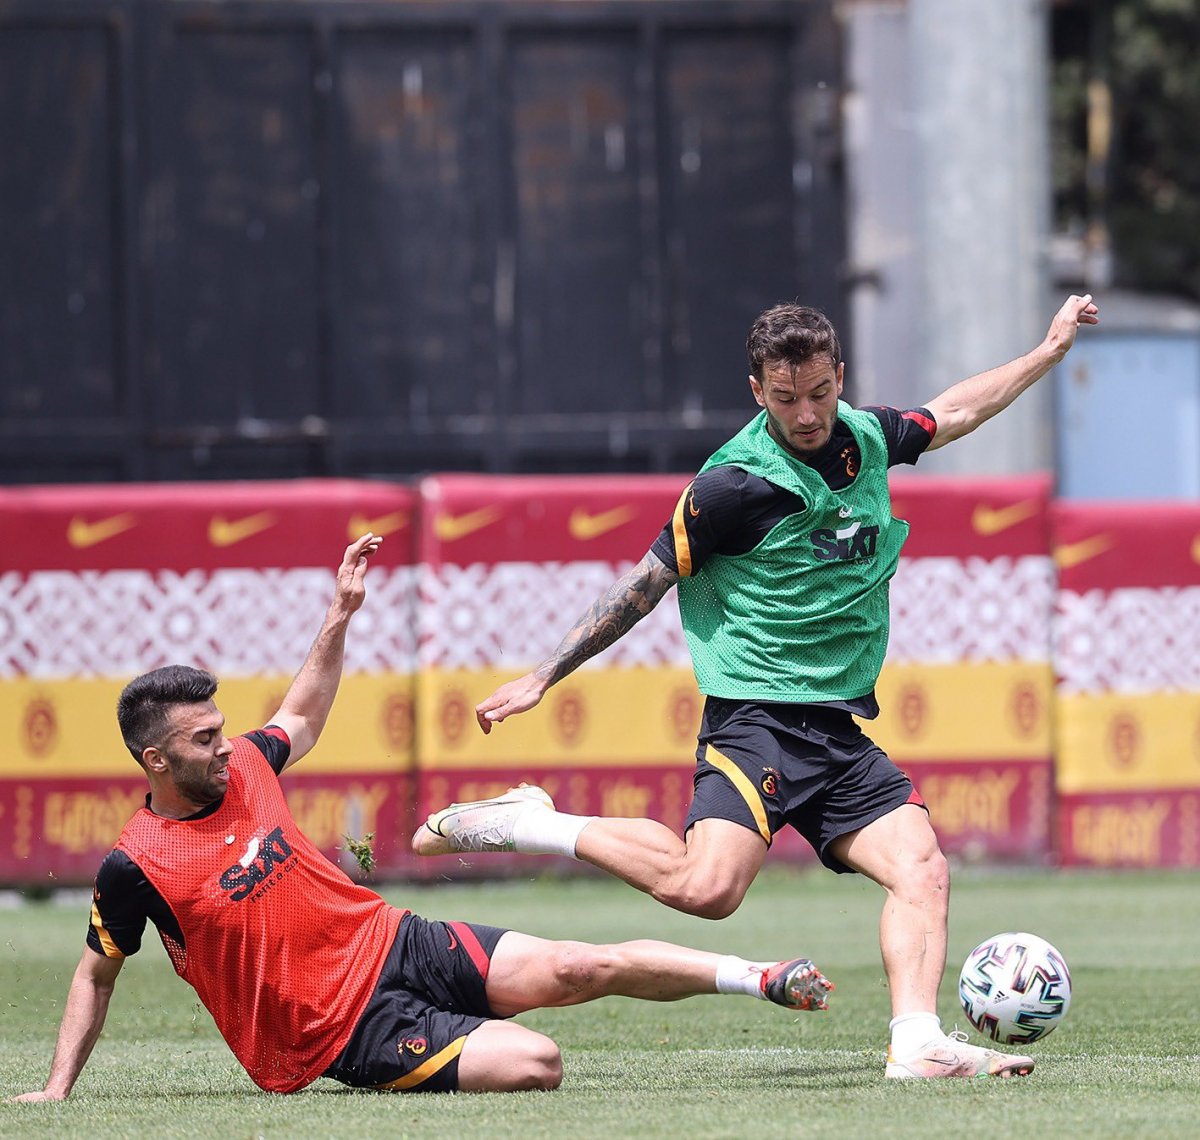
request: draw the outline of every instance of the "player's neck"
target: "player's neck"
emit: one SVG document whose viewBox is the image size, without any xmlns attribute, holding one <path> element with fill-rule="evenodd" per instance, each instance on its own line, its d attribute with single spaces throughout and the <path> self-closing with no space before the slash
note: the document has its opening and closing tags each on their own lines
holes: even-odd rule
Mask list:
<svg viewBox="0 0 1200 1140">
<path fill-rule="evenodd" d="M 203 804 L 195 802 L 171 786 L 157 786 L 152 785 L 147 806 L 152 813 L 163 818 L 175 820 L 187 819 L 202 813 L 208 814 L 219 804 L 221 797 L 216 800 Z"/>
</svg>

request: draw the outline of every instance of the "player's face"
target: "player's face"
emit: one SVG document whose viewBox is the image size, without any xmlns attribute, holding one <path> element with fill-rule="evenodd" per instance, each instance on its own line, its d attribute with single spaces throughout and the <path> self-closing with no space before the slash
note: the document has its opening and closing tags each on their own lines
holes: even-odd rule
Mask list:
<svg viewBox="0 0 1200 1140">
<path fill-rule="evenodd" d="M 772 362 L 765 365 L 761 382 L 751 375 L 750 384 L 757 403 L 766 410 L 769 434 L 784 448 L 801 458 L 807 458 L 829 442 L 837 416 L 837 402 L 843 387 L 843 364 L 833 365 L 828 357 L 819 357 L 794 366 L 784 362 Z"/>
<path fill-rule="evenodd" d="M 211 699 L 202 703 L 174 705 L 168 714 L 172 730 L 160 750 L 165 757 L 172 782 L 179 795 L 201 808 L 222 798 L 228 784 L 228 760 L 233 748 L 223 732 L 225 719 Z"/>
</svg>

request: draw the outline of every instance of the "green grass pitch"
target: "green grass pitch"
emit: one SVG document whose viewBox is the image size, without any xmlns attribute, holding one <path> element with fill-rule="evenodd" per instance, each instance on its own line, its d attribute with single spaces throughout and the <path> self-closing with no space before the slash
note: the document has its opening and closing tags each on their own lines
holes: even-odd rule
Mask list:
<svg viewBox="0 0 1200 1140">
<path fill-rule="evenodd" d="M 665 1006 L 613 998 L 580 1008 L 526 1014 L 521 1021 L 554 1037 L 564 1049 L 565 1083 L 555 1094 L 404 1096 L 355 1092 L 323 1079 L 298 1096 L 280 1097 L 259 1093 L 234 1061 L 189 987 L 175 977 L 154 934 L 121 974 L 105 1031 L 70 1100 L 58 1105 L 0 1105 L 0 1137 L 103 1140 L 107 1137 L 422 1137 L 552 1138 L 861 1137 L 1192 1137 L 1200 1135 L 1200 873 L 1091 874 L 963 871 L 953 885 L 950 957 L 941 1010 L 946 1027 L 967 1027 L 954 992 L 959 964 L 979 939 L 1001 930 L 1026 928 L 1057 944 L 1073 970 L 1074 1000 L 1066 1021 L 1034 1051 L 1039 1065 L 1030 1079 L 887 1083 L 882 1078 L 888 1008 L 876 938 L 880 896 L 873 884 L 820 871 L 772 868 L 760 878 L 737 914 L 717 924 L 676 914 L 612 881 L 558 878 L 383 890 L 390 900 L 427 916 L 495 923 L 541 935 L 603 942 L 651 936 L 751 957 L 811 956 L 838 985 L 827 1013 L 794 1014 L 744 997 L 704 997 Z M 0 1098 L 43 1085 L 66 990 L 84 936 L 88 903 L 77 895 L 70 905 L 43 902 L 0 911 Z"/>
</svg>

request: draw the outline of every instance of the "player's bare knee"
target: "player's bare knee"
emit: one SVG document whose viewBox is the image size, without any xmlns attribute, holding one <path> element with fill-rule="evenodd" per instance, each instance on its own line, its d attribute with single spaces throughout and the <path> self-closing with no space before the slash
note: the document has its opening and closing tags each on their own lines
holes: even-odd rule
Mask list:
<svg viewBox="0 0 1200 1140">
<path fill-rule="evenodd" d="M 940 849 L 936 849 L 923 864 L 923 877 L 928 889 L 944 898 L 948 898 L 950 886 L 950 874 L 948 861 Z"/>
<path fill-rule="evenodd" d="M 553 973 L 556 984 L 563 996 L 575 1000 L 601 996 L 608 992 L 607 985 L 615 971 L 617 963 L 612 951 L 608 948 L 579 942 L 563 941 L 552 944 L 554 948 L 550 951 L 548 964 Z"/>
<path fill-rule="evenodd" d="M 556 1044 L 550 1039 L 536 1034 L 536 1040 L 529 1042 L 526 1047 L 527 1051 L 522 1068 L 522 1078 L 519 1084 L 515 1086 L 516 1090 L 550 1091 L 558 1088 L 562 1081 L 563 1072 L 561 1052 Z"/>
<path fill-rule="evenodd" d="M 915 901 L 934 902 L 943 906 L 948 905 L 950 882 L 949 865 L 943 853 L 935 846 L 930 850 L 919 854 L 906 863 L 898 880 L 899 892 Z"/>
<path fill-rule="evenodd" d="M 552 1056 L 548 1056 L 543 1063 L 540 1075 L 540 1081 L 537 1087 L 545 1091 L 552 1091 L 561 1085 L 563 1077 L 563 1069 L 561 1052 L 555 1047 Z"/>
</svg>

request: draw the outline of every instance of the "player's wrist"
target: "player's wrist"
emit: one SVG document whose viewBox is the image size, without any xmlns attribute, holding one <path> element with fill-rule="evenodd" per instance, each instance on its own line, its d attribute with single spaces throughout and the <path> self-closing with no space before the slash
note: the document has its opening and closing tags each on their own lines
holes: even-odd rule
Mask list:
<svg viewBox="0 0 1200 1140">
<path fill-rule="evenodd" d="M 326 614 L 324 626 L 327 631 L 344 631 L 358 607 L 350 604 L 347 600 L 338 598 L 331 603 Z"/>
</svg>

